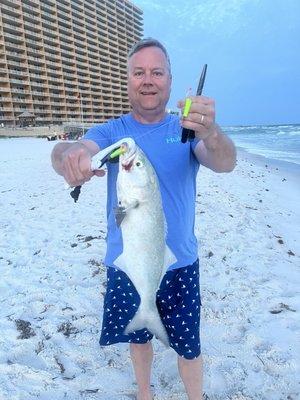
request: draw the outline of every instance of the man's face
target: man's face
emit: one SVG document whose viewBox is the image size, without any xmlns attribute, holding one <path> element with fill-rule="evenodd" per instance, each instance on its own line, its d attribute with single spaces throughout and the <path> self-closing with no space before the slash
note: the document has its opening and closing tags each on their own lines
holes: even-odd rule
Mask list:
<svg viewBox="0 0 300 400">
<path fill-rule="evenodd" d="M 145 115 L 158 115 L 163 114 L 170 95 L 171 83 L 171 76 L 167 60 L 163 52 L 160 48 L 151 46 L 141 49 L 130 58 L 128 64 L 128 96 L 134 112 L 142 116 Z"/>
</svg>

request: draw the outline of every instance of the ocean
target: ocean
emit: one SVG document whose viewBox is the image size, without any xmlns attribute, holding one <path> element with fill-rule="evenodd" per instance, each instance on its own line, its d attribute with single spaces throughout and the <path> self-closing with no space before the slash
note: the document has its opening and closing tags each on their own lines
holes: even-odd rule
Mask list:
<svg viewBox="0 0 300 400">
<path fill-rule="evenodd" d="M 276 125 L 258 126 L 222 127 L 223 131 L 233 140 L 236 146 L 241 148 L 252 154 L 259 155 L 271 159 L 295 164 L 300 167 L 300 124 L 293 125 Z"/>
</svg>

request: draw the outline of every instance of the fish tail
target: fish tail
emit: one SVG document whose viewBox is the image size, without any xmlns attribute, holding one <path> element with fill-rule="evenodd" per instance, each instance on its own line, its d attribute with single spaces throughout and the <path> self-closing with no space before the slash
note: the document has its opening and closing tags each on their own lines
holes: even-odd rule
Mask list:
<svg viewBox="0 0 300 400">
<path fill-rule="evenodd" d="M 169 347 L 169 340 L 167 332 L 161 320 L 158 312 L 156 308 L 150 311 L 144 309 L 140 307 L 132 320 L 127 326 L 124 333 L 127 334 L 135 331 L 141 329 L 147 329 L 163 343 L 167 347 Z"/>
</svg>

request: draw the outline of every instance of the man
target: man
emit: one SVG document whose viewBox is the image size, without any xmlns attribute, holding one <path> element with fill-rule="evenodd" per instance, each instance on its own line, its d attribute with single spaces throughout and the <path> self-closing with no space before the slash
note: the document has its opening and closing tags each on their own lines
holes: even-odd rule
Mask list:
<svg viewBox="0 0 300 400">
<path fill-rule="evenodd" d="M 132 109 L 131 113 L 106 123 L 92 127 L 81 141 L 74 143 L 60 143 L 55 146 L 52 155 L 53 168 L 72 186 L 82 185 L 94 175 L 103 176 L 104 170 L 91 171 L 91 157 L 102 149 L 124 137 L 131 136 L 146 154 L 156 170 L 159 180 L 164 210 L 168 227 L 167 242 L 177 260 L 168 270 L 157 293 L 157 304 L 160 315 L 169 336 L 170 345 L 178 354 L 178 366 L 189 400 L 202 400 L 202 363 L 199 332 L 200 324 L 199 266 L 197 253 L 198 245 L 194 234 L 196 179 L 199 163 L 216 172 L 229 172 L 234 169 L 236 160 L 235 148 L 231 140 L 223 134 L 215 122 L 215 109 L 213 100 L 203 96 L 192 96 L 192 104 L 188 117 L 180 121 L 177 116 L 166 114 L 165 108 L 169 98 L 172 79 L 170 62 L 167 52 L 159 41 L 149 38 L 138 42 L 129 53 L 128 64 L 128 94 Z M 113 339 L 111 328 L 112 321 L 116 321 L 116 315 L 113 310 L 113 300 L 120 307 L 121 299 L 109 295 L 118 285 L 133 297 L 125 312 L 134 315 L 139 300 L 135 289 L 124 272 L 115 269 L 113 263 L 122 250 L 121 232 L 114 220 L 113 207 L 117 205 L 116 188 L 117 166 L 111 163 L 108 167 L 108 193 L 107 210 L 108 226 L 106 263 L 108 278 L 107 292 L 104 302 L 104 312 L 100 345 L 106 345 L 118 342 L 129 342 L 132 361 L 138 387 L 137 400 L 151 400 L 150 377 L 153 352 L 151 343 L 152 335 L 146 329 L 126 335 L 123 332 L 129 319 L 121 325 L 115 325 L 117 339 Z M 182 144 L 180 140 L 182 126 L 194 130 L 196 138 L 193 142 Z M 182 109 L 185 101 L 179 101 L 178 107 Z"/>
</svg>

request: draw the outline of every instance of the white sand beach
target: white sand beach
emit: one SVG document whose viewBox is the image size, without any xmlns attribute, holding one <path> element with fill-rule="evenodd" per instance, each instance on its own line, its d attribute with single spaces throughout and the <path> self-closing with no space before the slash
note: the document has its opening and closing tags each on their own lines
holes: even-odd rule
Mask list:
<svg viewBox="0 0 300 400">
<path fill-rule="evenodd" d="M 78 203 L 74 203 L 62 180 L 51 168 L 50 154 L 55 142 L 49 142 L 45 139 L 20 138 L 0 140 L 0 400 L 123 400 L 134 399 L 136 387 L 126 344 L 100 348 L 98 342 L 101 326 L 103 297 L 105 293 L 105 268 L 102 262 L 105 251 L 106 219 L 106 178 L 94 178 L 83 187 Z M 200 244 L 202 311 L 202 351 L 205 364 L 205 393 L 208 400 L 300 400 L 299 368 L 300 358 L 300 276 L 299 272 L 300 212 L 299 206 L 300 182 L 292 169 L 239 151 L 238 165 L 232 174 L 217 174 L 201 167 L 197 182 L 196 231 Z M 183 386 L 178 376 L 175 353 L 154 340 L 155 357 L 152 382 L 156 400 L 186 400 Z"/>
</svg>

